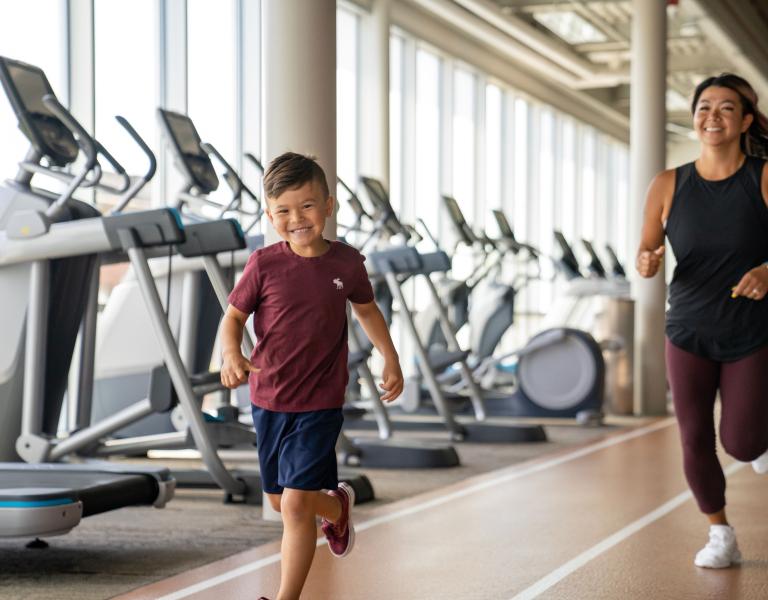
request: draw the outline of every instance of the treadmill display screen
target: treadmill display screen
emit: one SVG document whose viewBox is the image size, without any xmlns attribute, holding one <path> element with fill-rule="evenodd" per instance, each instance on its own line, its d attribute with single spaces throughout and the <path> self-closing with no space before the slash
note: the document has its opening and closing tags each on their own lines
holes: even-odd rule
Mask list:
<svg viewBox="0 0 768 600">
<path fill-rule="evenodd" d="M 392 208 L 390 207 L 387 195 L 382 183 L 376 179 L 370 178 L 366 178 L 366 184 L 372 193 L 372 199 L 381 205 L 380 208 L 388 210 Z"/>
<path fill-rule="evenodd" d="M 499 210 L 495 209 L 492 211 L 502 236 L 512 241 L 515 241 L 514 233 L 505 214 Z"/>
<path fill-rule="evenodd" d="M 607 274 L 601 261 L 597 255 L 592 244 L 588 240 L 582 239 L 582 243 L 590 256 L 590 264 L 589 269 L 598 277 L 605 278 Z"/>
<path fill-rule="evenodd" d="M 451 219 L 456 227 L 457 232 L 461 239 L 466 245 L 471 246 L 477 241 L 479 241 L 464 217 L 463 213 L 456 199 L 450 196 L 443 195 L 442 198 Z"/>
<path fill-rule="evenodd" d="M 554 237 L 561 251 L 560 263 L 566 272 L 566 276 L 570 279 L 582 277 L 581 276 L 578 262 L 570 246 L 563 235 L 560 231 L 554 231 Z"/>
<path fill-rule="evenodd" d="M 43 71 L 37 67 L 13 60 L 0 57 L 0 77 L 20 124 L 20 128 L 37 152 L 48 158 L 51 163 L 58 166 L 66 166 L 75 160 L 79 152 L 79 148 L 73 134 L 43 102 L 45 95 L 55 95 Z"/>
<path fill-rule="evenodd" d="M 42 101 L 43 96 L 53 93 L 42 71 L 32 68 L 28 68 L 17 63 L 13 65 L 8 65 L 8 71 L 18 91 L 20 99 L 26 111 L 33 113 L 54 117 L 53 113 L 48 109 Z"/>
<path fill-rule="evenodd" d="M 466 221 L 464 217 L 460 207 L 457 201 L 453 198 L 449 196 L 443 196 L 443 199 L 451 217 L 454 222 L 461 227 L 466 226 Z"/>
<path fill-rule="evenodd" d="M 167 119 L 169 127 L 175 141 L 183 154 L 187 155 L 204 157 L 207 156 L 200 147 L 201 140 L 192 122 L 188 117 L 171 113 L 167 113 Z"/>
<path fill-rule="evenodd" d="M 185 115 L 165 110 L 159 109 L 160 118 L 181 168 L 188 178 L 190 183 L 199 189 L 201 193 L 208 194 L 218 189 L 219 181 L 210 159 L 206 152 L 201 148 L 201 139 L 191 119 Z"/>
<path fill-rule="evenodd" d="M 384 216 L 387 218 L 383 225 L 386 231 L 390 235 L 402 234 L 407 240 L 411 235 L 398 219 L 392 206 L 389 200 L 388 194 L 382 183 L 377 179 L 369 177 L 361 177 L 361 180 L 373 204 L 374 211 L 373 218 L 378 221 Z"/>
</svg>

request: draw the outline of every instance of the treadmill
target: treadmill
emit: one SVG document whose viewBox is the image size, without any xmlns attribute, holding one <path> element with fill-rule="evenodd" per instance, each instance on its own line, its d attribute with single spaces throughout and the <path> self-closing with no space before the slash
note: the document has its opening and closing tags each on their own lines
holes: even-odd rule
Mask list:
<svg viewBox="0 0 768 600">
<path fill-rule="evenodd" d="M 107 232 L 98 212 L 89 205 L 72 199 L 73 192 L 83 185 L 96 185 L 101 171 L 96 154 L 101 154 L 123 176 L 124 171 L 57 101 L 42 69 L 0 56 L 0 80 L 31 146 L 15 180 L 0 188 L 0 280 L 4 292 L 0 302 L 0 326 L 5 338 L 0 351 L 0 460 L 13 461 L 0 463 L 0 537 L 55 535 L 67 533 L 84 517 L 127 506 L 144 505 L 162 507 L 172 498 L 176 484 L 167 469 L 154 467 L 78 464 L 22 464 L 19 455 L 35 448 L 37 440 L 55 435 L 77 331 L 85 309 L 88 285 L 95 263 L 93 253 L 106 244 Z M 160 215 L 153 210 L 136 242 L 165 243 L 169 232 L 176 242 L 184 236 L 172 212 Z M 69 183 L 60 197 L 30 188 L 32 174 L 46 172 Z M 65 167 L 74 162 L 82 150 L 87 160 L 76 176 L 41 165 L 44 157 L 50 166 Z M 95 240 L 88 234 L 101 230 L 105 238 Z M 126 191 L 131 181 L 124 177 L 120 191 Z M 68 302 L 56 302 L 66 296 Z M 119 236 L 119 228 L 111 231 Z"/>
</svg>

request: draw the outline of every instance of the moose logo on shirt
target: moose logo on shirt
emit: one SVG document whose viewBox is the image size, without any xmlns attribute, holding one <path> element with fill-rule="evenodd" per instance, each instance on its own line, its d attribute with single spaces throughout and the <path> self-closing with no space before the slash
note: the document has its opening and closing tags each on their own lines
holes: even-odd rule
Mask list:
<svg viewBox="0 0 768 600">
<path fill-rule="evenodd" d="M 335 278 L 334 277 L 333 282 L 336 286 L 336 289 L 339 290 L 343 289 L 343 283 L 339 278 Z"/>
</svg>

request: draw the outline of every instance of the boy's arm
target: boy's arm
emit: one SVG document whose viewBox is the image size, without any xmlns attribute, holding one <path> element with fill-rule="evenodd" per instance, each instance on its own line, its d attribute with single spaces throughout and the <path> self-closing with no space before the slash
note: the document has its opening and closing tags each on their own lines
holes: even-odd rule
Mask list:
<svg viewBox="0 0 768 600">
<path fill-rule="evenodd" d="M 383 357 L 385 362 L 382 374 L 383 382 L 379 385 L 385 392 L 381 399 L 386 402 L 394 400 L 401 394 L 403 387 L 403 377 L 399 362 L 399 358 L 392 341 L 384 318 L 375 302 L 371 302 L 363 304 L 352 303 L 353 310 L 366 335 Z"/>
<path fill-rule="evenodd" d="M 224 315 L 220 328 L 220 338 L 222 349 L 221 383 L 231 389 L 238 387 L 247 381 L 249 371 L 257 372 L 261 369 L 254 368 L 248 359 L 242 355 L 241 348 L 243 333 L 248 317 L 249 316 L 233 306 L 229 305 Z"/>
</svg>

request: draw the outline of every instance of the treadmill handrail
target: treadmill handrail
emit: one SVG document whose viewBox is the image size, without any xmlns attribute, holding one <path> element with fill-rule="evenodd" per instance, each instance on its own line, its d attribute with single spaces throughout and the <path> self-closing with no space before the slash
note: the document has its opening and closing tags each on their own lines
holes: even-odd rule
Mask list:
<svg viewBox="0 0 768 600">
<path fill-rule="evenodd" d="M 127 205 L 152 178 L 156 172 L 157 164 L 155 155 L 143 139 L 128 121 L 123 117 L 118 114 L 115 118 L 118 122 L 129 134 L 148 158 L 149 165 L 146 172 L 141 176 L 133 179 L 133 183 L 126 189 L 116 205 L 110 212 L 110 214 L 119 214 Z"/>
</svg>

